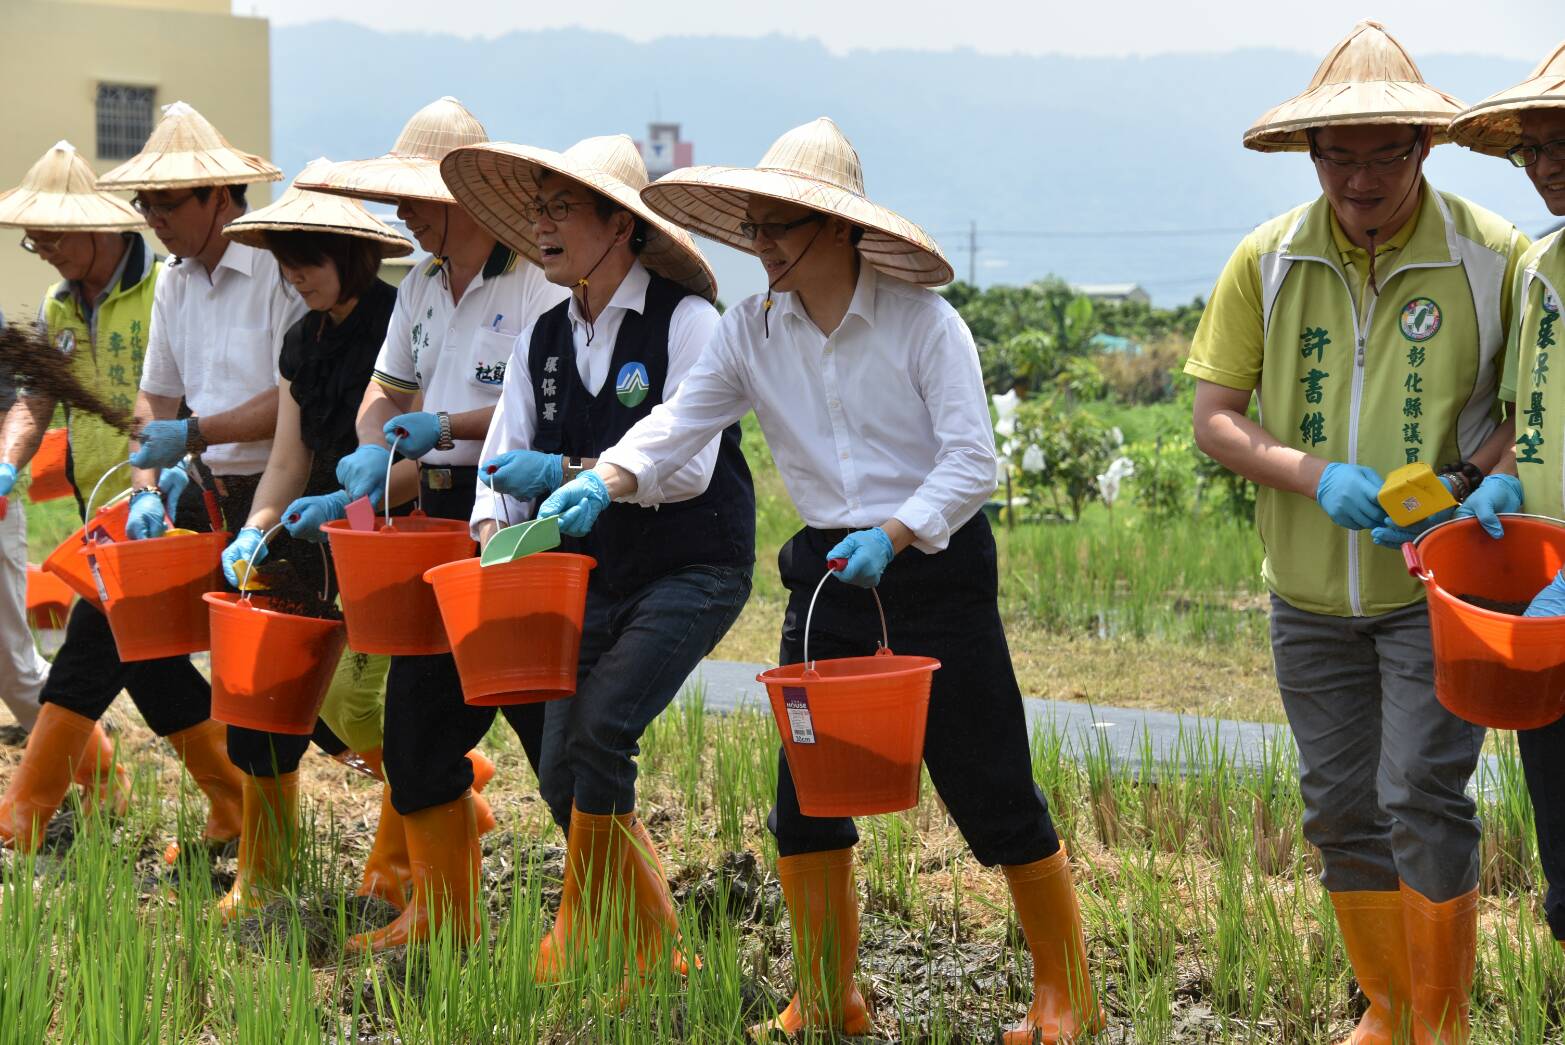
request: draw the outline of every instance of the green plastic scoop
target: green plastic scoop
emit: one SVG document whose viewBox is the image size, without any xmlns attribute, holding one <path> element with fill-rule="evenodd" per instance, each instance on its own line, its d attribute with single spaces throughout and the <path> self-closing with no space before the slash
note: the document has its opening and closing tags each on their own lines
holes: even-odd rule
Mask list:
<svg viewBox="0 0 1565 1045">
<path fill-rule="evenodd" d="M 481 567 L 511 562 L 529 555 L 557 547 L 561 542 L 557 516 L 547 516 L 503 528 L 495 533 L 483 551 L 480 562 Z"/>
</svg>

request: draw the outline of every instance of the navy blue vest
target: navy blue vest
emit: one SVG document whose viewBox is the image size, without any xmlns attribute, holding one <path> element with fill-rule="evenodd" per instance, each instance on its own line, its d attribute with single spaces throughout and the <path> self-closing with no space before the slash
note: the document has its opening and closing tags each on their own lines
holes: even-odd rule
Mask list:
<svg viewBox="0 0 1565 1045">
<path fill-rule="evenodd" d="M 676 306 L 690 291 L 654 273 L 648 287 L 643 311 L 626 310 L 618 333 L 607 378 L 596 397 L 582 384 L 578 370 L 566 300 L 539 317 L 533 329 L 528 361 L 537 412 L 533 449 L 573 457 L 595 457 L 618 442 L 631 427 L 665 399 L 670 321 Z M 646 508 L 627 503 L 613 503 L 601 515 L 587 538 L 563 538 L 561 549 L 591 555 L 598 561 L 590 583 L 624 595 L 671 571 L 698 565 L 750 567 L 754 559 L 755 500 L 752 480 L 740 447 L 740 427 L 736 424 L 724 430 L 708 490 L 693 499 Z"/>
</svg>

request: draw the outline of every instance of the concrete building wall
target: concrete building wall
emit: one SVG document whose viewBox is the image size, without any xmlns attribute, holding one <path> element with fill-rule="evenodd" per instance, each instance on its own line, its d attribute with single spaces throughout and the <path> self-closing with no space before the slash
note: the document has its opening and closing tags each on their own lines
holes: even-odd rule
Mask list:
<svg viewBox="0 0 1565 1045">
<path fill-rule="evenodd" d="M 28 168 L 58 140 L 69 139 L 100 174 L 122 161 L 97 158 L 96 111 L 98 84 L 110 83 L 152 87 L 155 113 L 171 101 L 184 100 L 202 112 L 236 147 L 269 156 L 271 145 L 268 23 L 263 19 L 231 16 L 226 0 L 5 0 L 0 35 L 0 107 L 7 130 L 0 148 L 0 191 L 18 184 Z M 0 304 L 9 319 L 33 313 L 45 288 L 57 277 L 52 268 L 19 248 L 20 231 L 0 230 Z M 250 189 L 251 205 L 262 205 L 272 199 L 272 186 L 258 184 Z"/>
</svg>

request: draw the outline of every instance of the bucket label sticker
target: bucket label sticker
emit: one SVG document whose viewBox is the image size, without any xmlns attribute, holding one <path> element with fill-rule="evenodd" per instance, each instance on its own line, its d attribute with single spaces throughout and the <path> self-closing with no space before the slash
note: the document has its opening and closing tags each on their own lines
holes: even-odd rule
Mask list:
<svg viewBox="0 0 1565 1045">
<path fill-rule="evenodd" d="M 812 718 L 808 705 L 807 690 L 802 687 L 783 687 L 784 702 L 787 710 L 793 742 L 797 744 L 816 744 Z"/>
<path fill-rule="evenodd" d="M 104 584 L 98 564 L 95 556 L 89 554 L 87 558 L 90 570 L 101 602 L 106 606 L 110 600 Z"/>
</svg>

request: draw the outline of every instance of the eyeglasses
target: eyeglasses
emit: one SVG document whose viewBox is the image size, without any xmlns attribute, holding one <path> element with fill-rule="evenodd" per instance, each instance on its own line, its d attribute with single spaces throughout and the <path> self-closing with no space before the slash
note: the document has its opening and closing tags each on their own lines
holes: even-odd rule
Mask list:
<svg viewBox="0 0 1565 1045">
<path fill-rule="evenodd" d="M 35 238 L 24 233 L 20 243 L 23 250 L 33 254 L 52 254 L 58 250 L 64 238 L 64 233 L 50 238 Z"/>
<path fill-rule="evenodd" d="M 740 236 L 753 242 L 760 234 L 765 234 L 768 239 L 776 241 L 793 229 L 822 220 L 823 216 L 816 212 L 790 222 L 741 222 L 739 226 Z"/>
<path fill-rule="evenodd" d="M 524 205 L 523 214 L 529 222 L 536 224 L 542 215 L 547 215 L 550 220 L 557 223 L 567 221 L 573 208 L 592 205 L 594 201 L 574 201 L 563 199 L 553 199 L 546 201 L 536 199 Z"/>
<path fill-rule="evenodd" d="M 166 219 L 196 195 L 193 191 L 173 202 L 153 203 L 138 195 L 131 202 L 132 207 L 144 217 L 149 218 Z"/>
<path fill-rule="evenodd" d="M 1536 164 L 1540 158 L 1545 155 L 1554 160 L 1565 161 L 1565 139 L 1557 139 L 1538 145 L 1518 145 L 1506 151 L 1505 155 L 1517 168 L 1524 168 Z"/>
<path fill-rule="evenodd" d="M 1364 161 L 1352 160 L 1344 160 L 1328 157 L 1311 148 L 1311 157 L 1333 172 L 1346 175 L 1361 170 L 1377 174 L 1389 174 L 1397 171 L 1417 152 L 1422 140 L 1416 138 L 1405 151 L 1392 157 Z"/>
</svg>

